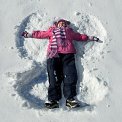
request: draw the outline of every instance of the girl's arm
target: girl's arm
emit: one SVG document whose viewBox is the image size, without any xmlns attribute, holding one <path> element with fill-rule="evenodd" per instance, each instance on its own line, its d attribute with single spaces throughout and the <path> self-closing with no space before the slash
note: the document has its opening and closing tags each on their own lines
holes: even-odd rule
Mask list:
<svg viewBox="0 0 122 122">
<path fill-rule="evenodd" d="M 92 41 L 97 41 L 98 43 L 99 40 L 100 39 L 94 36 L 89 36 L 85 34 L 81 34 L 77 32 L 72 31 L 72 36 L 73 40 L 80 41 L 89 41 L 87 40 Z"/>
<path fill-rule="evenodd" d="M 88 40 L 88 36 L 86 34 L 82 34 L 75 32 L 72 33 L 73 40 L 80 41 L 87 41 Z"/>
<path fill-rule="evenodd" d="M 40 39 L 49 38 L 50 36 L 50 31 L 49 30 L 47 31 L 34 31 L 31 33 L 29 33 L 26 31 L 22 33 L 22 36 L 26 38 L 35 38 Z"/>
<path fill-rule="evenodd" d="M 48 31 L 33 31 L 32 36 L 32 38 L 42 39 L 47 38 L 51 37 L 50 36 L 50 32 Z"/>
</svg>

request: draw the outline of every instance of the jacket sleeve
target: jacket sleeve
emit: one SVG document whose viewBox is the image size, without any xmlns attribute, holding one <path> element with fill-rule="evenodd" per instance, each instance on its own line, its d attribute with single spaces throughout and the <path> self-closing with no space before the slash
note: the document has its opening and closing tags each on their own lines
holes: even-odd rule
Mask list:
<svg viewBox="0 0 122 122">
<path fill-rule="evenodd" d="M 46 31 L 33 31 L 32 36 L 32 38 L 43 39 L 51 37 L 50 36 L 50 31 L 48 30 Z"/>
<path fill-rule="evenodd" d="M 88 40 L 88 36 L 85 34 L 81 34 L 77 32 L 72 31 L 72 36 L 73 40 L 80 41 L 87 41 Z"/>
</svg>

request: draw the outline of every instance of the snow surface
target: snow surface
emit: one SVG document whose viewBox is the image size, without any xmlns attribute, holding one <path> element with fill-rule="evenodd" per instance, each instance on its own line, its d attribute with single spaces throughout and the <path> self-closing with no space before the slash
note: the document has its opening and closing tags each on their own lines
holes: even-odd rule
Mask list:
<svg viewBox="0 0 122 122">
<path fill-rule="evenodd" d="M 61 0 L 63 1 L 53 0 L 50 1 L 46 0 L 45 1 L 39 0 L 30 0 L 26 1 L 22 0 L 13 0 L 12 2 L 8 0 L 1 0 L 0 11 L 0 44 L 0 57 L 1 61 L 0 70 L 1 77 L 0 78 L 1 83 L 0 88 L 0 122 L 28 122 L 26 121 L 35 122 L 41 121 L 46 122 L 64 122 L 68 121 L 73 122 L 75 121 L 80 122 L 121 122 L 122 105 L 121 88 L 122 83 L 121 76 L 122 69 L 121 40 L 122 27 L 121 23 L 122 15 L 122 9 L 121 7 L 122 3 L 120 0 L 112 1 L 108 0 L 104 1 L 96 0 L 81 0 Z M 60 19 L 58 18 L 62 18 L 70 20 L 72 24 L 71 25 L 74 30 L 89 35 L 95 35 L 101 39 L 101 43 L 93 42 L 84 43 L 82 42 L 76 42 L 74 43 L 77 50 L 76 59 L 76 63 L 78 74 L 78 83 L 77 88 L 78 94 L 77 98 L 80 101 L 91 105 L 81 109 L 69 110 L 65 107 L 65 99 L 63 98 L 60 102 L 60 108 L 55 110 L 48 110 L 48 111 L 44 109 L 44 103 L 47 99 L 48 80 L 46 70 L 46 50 L 48 42 L 46 39 L 41 40 L 37 39 L 25 39 L 21 37 L 21 33 L 26 30 L 30 32 L 34 30 L 45 30 L 49 28 L 55 20 Z"/>
</svg>

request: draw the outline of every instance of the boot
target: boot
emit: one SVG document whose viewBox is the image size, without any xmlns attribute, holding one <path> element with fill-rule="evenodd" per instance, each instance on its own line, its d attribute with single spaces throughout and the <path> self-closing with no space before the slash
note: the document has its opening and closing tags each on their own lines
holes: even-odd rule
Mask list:
<svg viewBox="0 0 122 122">
<path fill-rule="evenodd" d="M 66 102 L 66 106 L 70 108 L 73 108 L 80 107 L 80 105 L 78 101 L 73 98 L 71 99 L 67 99 Z"/>
<path fill-rule="evenodd" d="M 47 103 L 45 103 L 45 107 L 49 109 L 59 108 L 59 104 L 58 101 L 52 100 Z"/>
</svg>

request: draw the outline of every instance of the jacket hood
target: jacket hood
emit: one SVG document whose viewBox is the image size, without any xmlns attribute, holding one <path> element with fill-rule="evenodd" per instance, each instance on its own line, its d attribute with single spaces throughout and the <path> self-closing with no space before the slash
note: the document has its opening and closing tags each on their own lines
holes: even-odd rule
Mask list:
<svg viewBox="0 0 122 122">
<path fill-rule="evenodd" d="M 61 19 L 57 21 L 57 23 L 62 22 L 64 22 L 69 25 L 70 23 L 70 21 L 63 19 Z"/>
</svg>

